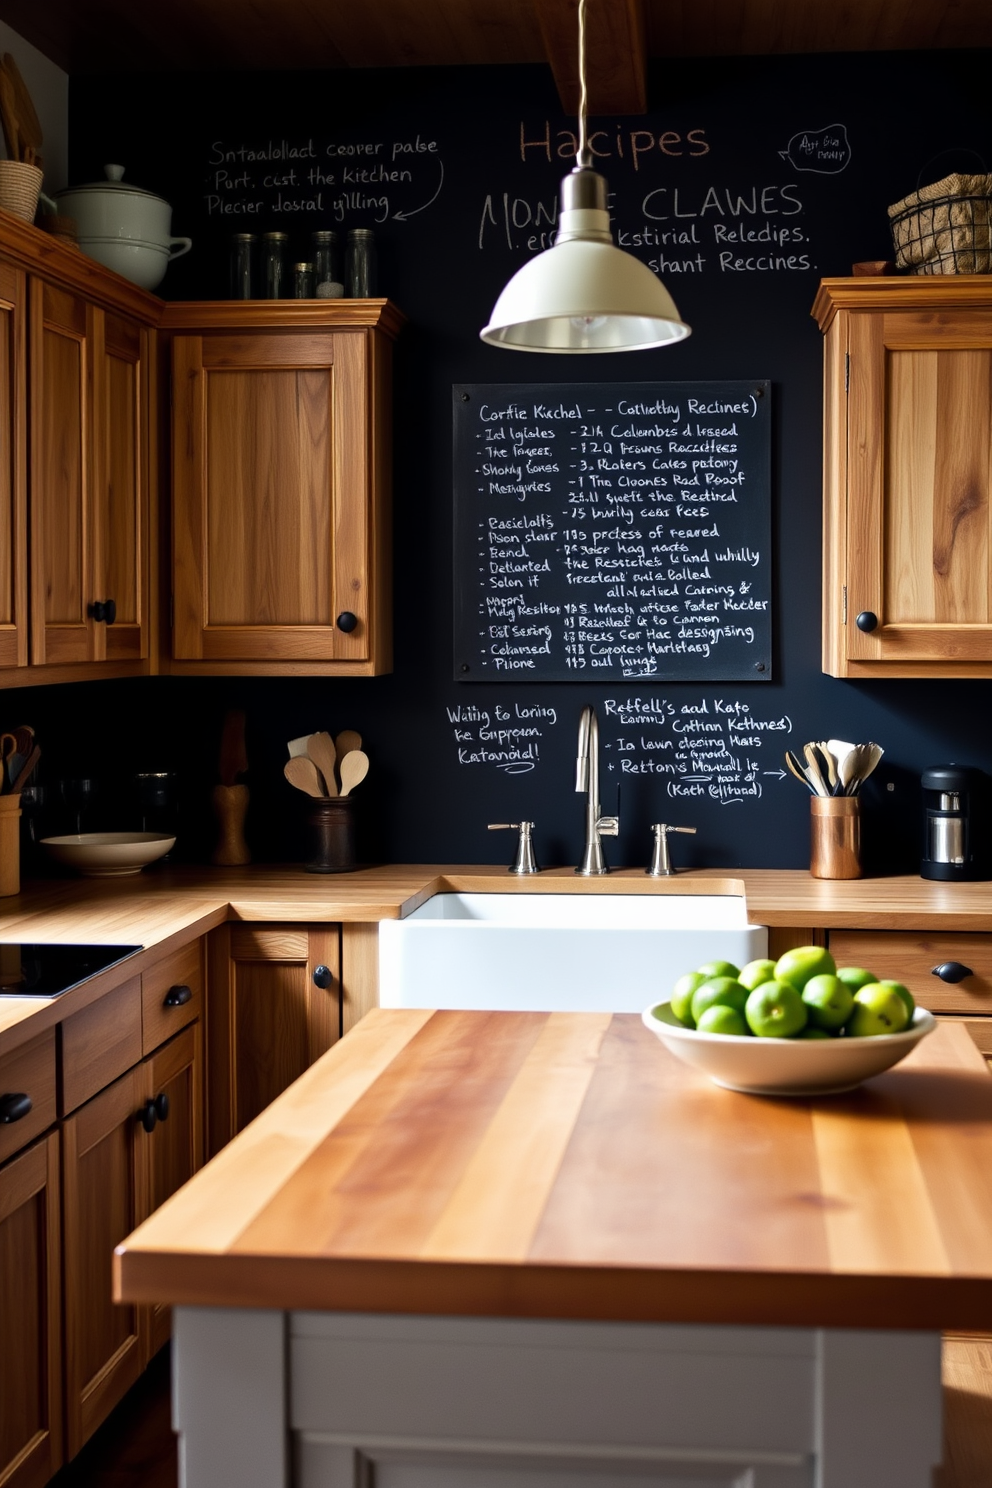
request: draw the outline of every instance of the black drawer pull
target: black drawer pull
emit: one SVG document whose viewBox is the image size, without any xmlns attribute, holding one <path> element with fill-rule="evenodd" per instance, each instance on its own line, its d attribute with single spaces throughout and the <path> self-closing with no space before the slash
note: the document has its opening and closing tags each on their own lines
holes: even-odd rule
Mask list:
<svg viewBox="0 0 992 1488">
<path fill-rule="evenodd" d="M 878 625 L 878 616 L 874 613 L 869 611 L 865 611 L 858 614 L 856 621 L 857 627 L 863 632 L 869 633 L 875 630 Z"/>
<path fill-rule="evenodd" d="M 160 1092 L 154 1099 L 153 1103 L 158 1119 L 163 1122 L 167 1120 L 170 1112 L 170 1104 L 168 1094 L 164 1092 Z"/>
<path fill-rule="evenodd" d="M 314 969 L 312 978 L 314 983 L 318 988 L 324 989 L 328 989 L 334 984 L 334 977 L 330 968 L 325 965 L 321 964 Z"/>
<path fill-rule="evenodd" d="M 931 973 L 945 982 L 954 984 L 959 983 L 974 974 L 972 969 L 957 961 L 948 961 L 933 968 Z"/>
<path fill-rule="evenodd" d="M 148 1099 L 139 1110 L 137 1117 L 146 1133 L 152 1133 L 158 1121 L 158 1114 L 153 1099 Z"/>
<path fill-rule="evenodd" d="M 193 995 L 191 988 L 187 985 L 175 985 L 169 989 L 164 997 L 163 1006 L 168 1007 L 179 1007 L 185 1005 L 192 999 Z"/>
<path fill-rule="evenodd" d="M 338 629 L 345 633 L 351 633 L 358 627 L 358 617 L 352 612 L 344 611 L 337 616 L 336 623 Z"/>
<path fill-rule="evenodd" d="M 32 1097 L 25 1093 L 8 1093 L 0 1096 L 0 1124 L 11 1124 L 20 1120 L 29 1114 L 33 1107 Z"/>
</svg>

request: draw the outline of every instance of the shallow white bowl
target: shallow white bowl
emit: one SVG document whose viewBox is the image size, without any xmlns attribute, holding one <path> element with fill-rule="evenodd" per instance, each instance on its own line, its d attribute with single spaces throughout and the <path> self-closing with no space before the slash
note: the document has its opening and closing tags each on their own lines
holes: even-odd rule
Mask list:
<svg viewBox="0 0 992 1488">
<path fill-rule="evenodd" d="M 176 837 L 149 832 L 104 832 L 60 836 L 41 839 L 41 844 L 55 860 L 87 876 L 123 876 L 137 874 L 146 865 L 165 855 L 175 843 Z"/>
<path fill-rule="evenodd" d="M 804 1096 L 837 1093 L 849 1090 L 900 1062 L 937 1023 L 930 1011 L 917 1007 L 910 1028 L 898 1034 L 820 1040 L 809 1040 L 711 1034 L 683 1027 L 676 1019 L 668 1000 L 645 1009 L 642 1020 L 675 1056 L 706 1073 L 714 1083 L 738 1092 L 782 1096 Z"/>
</svg>

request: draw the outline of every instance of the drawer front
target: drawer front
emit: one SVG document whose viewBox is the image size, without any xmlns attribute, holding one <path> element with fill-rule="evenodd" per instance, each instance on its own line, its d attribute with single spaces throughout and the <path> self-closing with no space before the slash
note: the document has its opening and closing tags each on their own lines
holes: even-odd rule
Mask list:
<svg viewBox="0 0 992 1488">
<path fill-rule="evenodd" d="M 828 947 L 839 966 L 851 965 L 865 967 L 883 978 L 899 980 L 908 987 L 919 1004 L 935 1012 L 992 1014 L 992 935 L 966 932 L 925 933 L 845 930 L 829 932 Z M 958 983 L 947 982 L 933 974 L 934 967 L 954 961 L 969 969 L 970 974 Z"/>
<path fill-rule="evenodd" d="M 55 1029 L 52 1028 L 27 1044 L 0 1059 L 0 1164 L 55 1122 L 56 1116 L 56 1062 Z M 17 1114 L 26 1102 L 3 1101 L 5 1097 L 26 1096 L 31 1104 L 22 1116 Z M 2 1120 L 5 1112 L 15 1119 Z"/>
<path fill-rule="evenodd" d="M 142 975 L 142 1025 L 143 1051 L 146 1055 L 200 1016 L 202 1012 L 204 983 L 202 942 L 197 940 L 165 957 Z"/>
<path fill-rule="evenodd" d="M 139 1061 L 142 1056 L 141 1023 L 141 978 L 134 977 L 114 989 L 89 1007 L 73 1015 L 60 1025 L 61 1041 L 62 1115 L 66 1114 L 88 1100 Z"/>
</svg>

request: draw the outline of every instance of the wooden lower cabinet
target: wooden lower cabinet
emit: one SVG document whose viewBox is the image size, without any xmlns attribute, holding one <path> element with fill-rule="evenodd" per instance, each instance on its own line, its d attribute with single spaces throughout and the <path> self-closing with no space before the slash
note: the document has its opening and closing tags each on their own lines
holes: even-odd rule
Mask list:
<svg viewBox="0 0 992 1488">
<path fill-rule="evenodd" d="M 194 1172 L 202 1158 L 202 1097 L 200 1025 L 196 1022 L 90 1100 L 63 1123 L 63 1197 L 64 1219 L 66 1454 L 72 1458 L 136 1379 L 153 1353 L 168 1336 L 167 1310 L 116 1306 L 111 1299 L 111 1259 L 115 1246 Z"/>
<path fill-rule="evenodd" d="M 341 1030 L 340 926 L 323 926 L 227 924 L 209 936 L 208 1005 L 208 1150 L 212 1155 L 265 1108 L 339 1038 Z"/>
<path fill-rule="evenodd" d="M 828 940 L 829 948 L 838 965 L 865 967 L 883 978 L 899 980 L 909 988 L 918 1003 L 936 1013 L 992 1015 L 992 934 L 969 932 L 938 932 L 830 930 Z M 968 974 L 955 981 L 944 980 L 935 970 L 955 963 Z"/>
<path fill-rule="evenodd" d="M 61 1389 L 62 1367 L 60 1294 L 59 1135 L 54 1131 L 0 1167 L 0 1483 L 5 1488 L 42 1488 L 62 1462 Z"/>
</svg>

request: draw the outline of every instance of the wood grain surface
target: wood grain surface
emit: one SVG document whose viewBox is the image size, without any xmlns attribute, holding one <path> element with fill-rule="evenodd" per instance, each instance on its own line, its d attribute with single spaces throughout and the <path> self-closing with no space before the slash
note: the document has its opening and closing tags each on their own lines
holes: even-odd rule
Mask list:
<svg viewBox="0 0 992 1488">
<path fill-rule="evenodd" d="M 577 879 L 573 866 L 554 867 L 526 879 L 513 878 L 503 866 L 385 865 L 334 876 L 333 883 L 294 867 L 254 865 L 236 869 L 193 867 L 161 868 L 121 882 L 73 879 L 23 884 L 21 894 L 2 900 L 0 940 L 139 944 L 147 948 L 128 967 L 136 973 L 227 921 L 310 925 L 343 924 L 345 956 L 362 964 L 358 1003 L 345 1002 L 344 1025 L 346 1032 L 371 1003 L 369 992 L 377 958 L 376 926 L 379 920 L 405 917 L 437 892 L 744 895 L 750 923 L 767 925 L 773 933 L 773 955 L 783 948 L 775 938 L 781 930 L 792 945 L 821 939 L 825 929 L 935 931 L 952 937 L 953 958 L 968 963 L 967 942 L 953 943 L 958 932 L 992 932 L 992 910 L 987 883 L 931 883 L 912 875 L 851 881 L 814 880 L 803 870 L 702 869 L 682 872 L 667 880 L 650 879 L 640 866 L 616 870 L 604 879 Z M 0 998 L 0 1054 L 11 1049 L 101 997 L 121 977 L 110 971 L 59 999 Z"/>
<path fill-rule="evenodd" d="M 992 1188 L 992 1081 L 964 1026 L 943 1024 L 901 1066 L 848 1095 L 806 1101 L 750 1097 L 723 1090 L 672 1057 L 634 1015 L 374 1011 L 118 1249 L 115 1261 L 117 1296 L 126 1301 L 420 1313 L 946 1329 L 992 1328 Z"/>
</svg>

